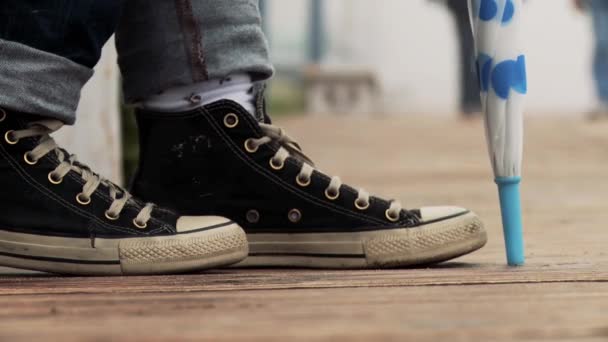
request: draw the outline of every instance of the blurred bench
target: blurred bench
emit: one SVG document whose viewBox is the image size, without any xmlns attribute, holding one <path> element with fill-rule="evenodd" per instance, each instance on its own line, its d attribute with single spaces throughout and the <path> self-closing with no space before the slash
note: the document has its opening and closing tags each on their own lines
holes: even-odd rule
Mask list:
<svg viewBox="0 0 608 342">
<path fill-rule="evenodd" d="M 304 70 L 303 77 L 305 88 L 306 103 L 307 111 L 314 114 L 369 114 L 378 112 L 377 103 L 379 88 L 379 84 L 375 75 L 372 71 L 362 68 L 345 68 L 310 66 Z"/>
</svg>

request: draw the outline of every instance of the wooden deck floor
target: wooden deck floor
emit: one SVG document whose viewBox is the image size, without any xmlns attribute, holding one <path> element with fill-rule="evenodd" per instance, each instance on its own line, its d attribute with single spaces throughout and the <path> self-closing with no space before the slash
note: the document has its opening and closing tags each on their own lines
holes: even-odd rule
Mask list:
<svg viewBox="0 0 608 342">
<path fill-rule="evenodd" d="M 481 123 L 429 118 L 412 118 L 391 120 L 353 120 L 293 118 L 280 121 L 327 173 L 340 174 L 344 180 L 385 196 L 400 197 L 409 208 L 425 204 L 456 204 L 472 208 L 482 216 L 491 235 L 488 245 L 479 252 L 432 268 L 371 271 L 327 271 L 271 269 L 243 270 L 219 270 L 201 274 L 160 277 L 88 278 L 60 277 L 5 269 L 0 277 L 0 340 L 108 341 L 121 339 L 151 341 L 167 340 L 220 341 L 242 340 L 307 341 L 315 339 L 338 341 L 430 341 L 571 340 L 608 341 L 608 123 L 591 124 L 574 120 L 537 118 L 528 121 L 523 193 L 528 264 L 520 268 L 507 268 L 504 264 L 500 219 L 495 189 L 486 155 Z"/>
</svg>

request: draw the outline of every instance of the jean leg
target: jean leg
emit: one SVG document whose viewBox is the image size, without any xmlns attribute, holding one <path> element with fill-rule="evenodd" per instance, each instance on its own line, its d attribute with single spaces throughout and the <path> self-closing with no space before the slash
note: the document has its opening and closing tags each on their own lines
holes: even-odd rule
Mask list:
<svg viewBox="0 0 608 342">
<path fill-rule="evenodd" d="M 0 39 L 17 42 L 43 51 L 64 57 L 84 66 L 91 68 L 98 62 L 103 45 L 114 32 L 119 16 L 122 0 L 1 0 L 0 5 Z"/>
<path fill-rule="evenodd" d="M 267 43 L 261 27 L 261 20 L 257 0 L 170 0 L 154 2 L 153 7 L 148 0 L 127 0 L 123 9 L 116 36 L 116 41 L 123 80 L 123 89 L 127 103 L 134 103 L 173 87 L 188 85 L 211 79 L 222 78 L 230 74 L 241 73 L 248 73 L 256 80 L 267 79 L 272 75 L 273 69 L 269 60 Z"/>
<path fill-rule="evenodd" d="M 80 96 L 80 90 L 92 75 L 92 67 L 97 63 L 103 45 L 113 32 L 118 18 L 122 0 L 1 0 L 0 5 L 0 106 L 19 111 L 38 114 L 59 119 L 69 124 L 75 122 L 75 112 Z"/>
</svg>

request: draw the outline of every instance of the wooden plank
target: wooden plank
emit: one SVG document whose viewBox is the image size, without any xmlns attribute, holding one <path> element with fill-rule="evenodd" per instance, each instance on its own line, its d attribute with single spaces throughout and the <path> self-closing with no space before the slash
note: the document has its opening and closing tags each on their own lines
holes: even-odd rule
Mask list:
<svg viewBox="0 0 608 342">
<path fill-rule="evenodd" d="M 325 270 L 289 270 L 285 269 L 259 270 L 218 270 L 200 274 L 148 277 L 105 278 L 101 277 L 58 277 L 43 275 L 24 277 L 4 276 L 0 278 L 0 297 L 7 295 L 93 293 L 143 293 L 229 291 L 284 289 L 330 288 L 389 287 L 402 286 L 510 284 L 568 282 L 608 282 L 608 266 L 575 264 L 565 265 L 530 265 L 517 269 L 510 269 L 501 265 L 480 265 L 454 262 L 428 269 L 378 270 L 357 270 L 353 271 Z"/>
<path fill-rule="evenodd" d="M 288 339 L 306 341 L 316 339 L 347 341 L 392 340 L 432 341 L 443 340 L 466 341 L 495 341 L 519 339 L 551 339 L 608 338 L 608 323 L 605 318 L 608 307 L 607 285 L 594 283 L 559 284 L 536 284 L 411 287 L 340 289 L 269 290 L 257 291 L 156 294 L 76 294 L 69 296 L 21 296 L 5 299 L 0 309 L 0 338 L 4 340 L 27 339 L 43 331 L 49 336 L 66 341 L 97 340 L 139 340 L 152 341 L 164 339 L 225 341 L 229 340 L 284 341 Z"/>
</svg>

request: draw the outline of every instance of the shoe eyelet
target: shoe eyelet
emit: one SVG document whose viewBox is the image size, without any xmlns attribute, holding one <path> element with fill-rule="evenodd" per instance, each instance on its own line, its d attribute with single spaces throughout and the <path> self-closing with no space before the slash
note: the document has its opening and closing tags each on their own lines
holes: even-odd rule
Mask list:
<svg viewBox="0 0 608 342">
<path fill-rule="evenodd" d="M 1 108 L 0 109 L 0 122 L 2 122 L 6 119 L 7 115 L 5 111 Z"/>
<path fill-rule="evenodd" d="M 190 102 L 194 104 L 198 104 L 199 103 L 202 101 L 202 96 L 198 94 L 192 94 L 189 99 Z"/>
<path fill-rule="evenodd" d="M 244 147 L 246 151 L 250 153 L 254 153 L 257 152 L 259 147 L 257 146 L 251 146 L 252 140 L 253 139 L 247 139 L 244 143 Z"/>
<path fill-rule="evenodd" d="M 279 164 L 275 164 L 274 160 L 276 159 L 272 158 L 269 161 L 269 163 L 272 169 L 277 170 L 281 170 L 284 166 L 285 163 L 283 162 Z"/>
<path fill-rule="evenodd" d="M 289 211 L 288 216 L 289 221 L 293 223 L 297 223 L 301 220 L 302 216 L 302 214 L 300 211 L 300 210 L 294 208 Z"/>
<path fill-rule="evenodd" d="M 76 201 L 81 205 L 85 206 L 91 203 L 91 199 L 90 197 L 88 198 L 83 195 L 85 194 L 79 193 L 76 197 Z"/>
<path fill-rule="evenodd" d="M 57 185 L 63 182 L 63 178 L 56 178 L 54 173 L 52 172 L 50 172 L 47 177 L 50 183 L 55 184 L 53 185 Z"/>
<path fill-rule="evenodd" d="M 334 194 L 330 193 L 328 188 L 327 190 L 326 188 L 325 192 L 325 196 L 330 200 L 335 200 L 340 196 L 340 192 L 338 191 Z"/>
<path fill-rule="evenodd" d="M 23 155 L 23 157 L 24 161 L 29 165 L 33 165 L 37 164 L 38 160 L 30 159 L 30 152 L 28 152 Z"/>
<path fill-rule="evenodd" d="M 224 116 L 224 125 L 228 128 L 233 128 L 237 126 L 239 122 L 239 120 L 237 115 L 233 113 L 230 113 Z"/>
<path fill-rule="evenodd" d="M 311 183 L 311 179 L 309 178 L 302 180 L 299 175 L 296 178 L 296 182 L 299 186 L 303 187 L 307 187 Z"/>
<path fill-rule="evenodd" d="M 258 223 L 260 218 L 260 215 L 258 211 L 254 209 L 250 209 L 246 214 L 246 218 L 249 223 Z"/>
<path fill-rule="evenodd" d="M 118 215 L 114 216 L 112 215 L 107 211 L 106 210 L 104 214 L 107 219 L 111 221 L 115 221 L 119 219 L 120 216 Z"/>
<path fill-rule="evenodd" d="M 365 210 L 369 208 L 370 204 L 369 200 L 367 201 L 363 204 L 362 205 L 358 199 L 354 202 L 355 207 L 359 210 Z"/>
<path fill-rule="evenodd" d="M 17 144 L 19 141 L 19 139 L 12 140 L 10 137 L 10 136 L 14 131 L 12 130 L 10 130 L 6 132 L 4 136 L 5 140 L 8 144 L 13 145 Z"/>
<path fill-rule="evenodd" d="M 400 216 L 401 215 L 393 216 L 392 216 L 389 209 L 388 208 L 385 212 L 385 215 L 388 220 L 392 222 L 395 222 L 399 220 Z"/>
<path fill-rule="evenodd" d="M 141 223 L 136 220 L 138 219 L 133 219 L 133 225 L 139 229 L 143 229 L 147 228 L 147 223 Z"/>
</svg>

